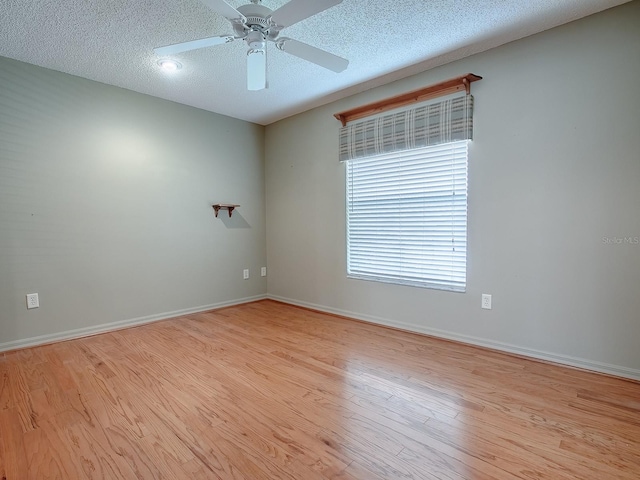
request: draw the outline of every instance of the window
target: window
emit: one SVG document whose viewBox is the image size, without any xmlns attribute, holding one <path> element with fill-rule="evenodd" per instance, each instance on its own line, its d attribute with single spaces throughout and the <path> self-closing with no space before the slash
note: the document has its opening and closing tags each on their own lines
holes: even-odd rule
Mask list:
<svg viewBox="0 0 640 480">
<path fill-rule="evenodd" d="M 473 98 L 468 92 L 393 111 L 373 117 L 351 122 L 339 130 L 339 159 L 347 164 L 347 273 L 349 277 L 462 292 L 466 291 L 467 158 L 467 146 L 473 132 Z"/>
<path fill-rule="evenodd" d="M 467 161 L 467 139 L 407 150 L 355 159 L 347 161 L 347 272 L 349 277 L 370 280 L 464 292 L 466 287 Z"/>
</svg>

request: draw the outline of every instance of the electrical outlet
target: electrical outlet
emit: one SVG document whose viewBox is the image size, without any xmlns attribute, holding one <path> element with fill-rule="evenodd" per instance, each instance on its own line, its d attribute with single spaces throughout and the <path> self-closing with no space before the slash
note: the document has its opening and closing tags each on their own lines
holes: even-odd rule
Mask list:
<svg viewBox="0 0 640 480">
<path fill-rule="evenodd" d="M 481 303 L 482 310 L 483 309 L 492 309 L 492 295 L 488 294 L 482 294 Z"/>
<path fill-rule="evenodd" d="M 262 277 L 266 277 L 267 275 L 267 268 L 265 267 L 261 267 L 261 275 Z"/>
<path fill-rule="evenodd" d="M 249 269 L 244 269 L 243 272 L 243 279 L 249 279 Z"/>
<path fill-rule="evenodd" d="M 31 309 L 38 308 L 39 306 L 39 298 L 38 293 L 34 293 L 30 294 L 26 294 L 26 301 L 27 309 Z"/>
</svg>

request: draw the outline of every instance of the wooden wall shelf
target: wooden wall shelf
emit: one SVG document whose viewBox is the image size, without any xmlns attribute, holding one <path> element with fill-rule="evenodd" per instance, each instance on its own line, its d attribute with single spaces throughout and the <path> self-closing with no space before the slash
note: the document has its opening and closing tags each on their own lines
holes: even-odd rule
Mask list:
<svg viewBox="0 0 640 480">
<path fill-rule="evenodd" d="M 218 214 L 221 209 L 224 210 L 228 210 L 228 214 L 230 218 L 232 214 L 232 213 L 235 208 L 240 207 L 240 205 L 232 204 L 224 204 L 220 203 L 222 204 L 216 204 L 212 205 L 213 208 L 215 212 L 215 216 L 218 217 Z"/>
<path fill-rule="evenodd" d="M 350 121 L 359 119 L 411 104 L 465 90 L 468 95 L 470 92 L 470 83 L 483 79 L 481 77 L 468 72 L 468 74 L 413 91 L 368 104 L 335 114 L 334 116 L 342 123 L 343 127 Z"/>
</svg>

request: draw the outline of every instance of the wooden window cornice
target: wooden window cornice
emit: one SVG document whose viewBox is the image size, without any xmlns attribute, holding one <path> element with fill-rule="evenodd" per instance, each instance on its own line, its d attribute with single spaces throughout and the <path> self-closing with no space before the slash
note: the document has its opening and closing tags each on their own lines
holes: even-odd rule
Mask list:
<svg viewBox="0 0 640 480">
<path fill-rule="evenodd" d="M 334 115 L 345 127 L 348 122 L 370 116 L 404 106 L 464 90 L 469 94 L 471 83 L 482 79 L 482 77 L 469 73 L 468 74 L 448 80 L 426 87 L 379 101 L 334 114 Z"/>
</svg>

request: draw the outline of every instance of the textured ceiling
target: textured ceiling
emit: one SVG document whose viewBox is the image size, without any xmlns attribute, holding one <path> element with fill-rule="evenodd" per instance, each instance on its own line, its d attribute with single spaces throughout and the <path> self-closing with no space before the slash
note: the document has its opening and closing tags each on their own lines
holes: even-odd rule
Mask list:
<svg viewBox="0 0 640 480">
<path fill-rule="evenodd" d="M 273 44 L 268 44 L 267 73 L 269 89 L 260 91 L 246 91 L 246 45 L 241 41 L 174 55 L 184 68 L 169 75 L 158 69 L 154 47 L 233 32 L 229 22 L 197 0 L 0 0 L 0 55 L 82 77 L 261 124 L 267 124 L 332 100 L 512 41 L 623 3 L 628 0 L 344 0 L 341 4 L 283 30 L 281 34 L 321 48 L 350 60 L 348 70 L 337 74 L 277 50 Z M 287 0 L 264 0 L 263 5 L 275 10 Z M 248 0 L 226 0 L 236 8 Z"/>
</svg>

